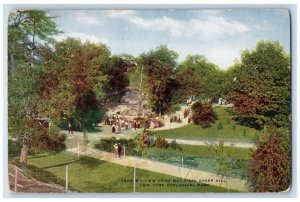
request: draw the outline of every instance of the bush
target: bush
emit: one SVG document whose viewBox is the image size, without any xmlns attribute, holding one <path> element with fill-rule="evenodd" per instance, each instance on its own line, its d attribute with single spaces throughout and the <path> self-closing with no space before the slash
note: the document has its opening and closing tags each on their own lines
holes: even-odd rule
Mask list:
<svg viewBox="0 0 300 202">
<path fill-rule="evenodd" d="M 21 152 L 22 145 L 19 140 L 18 142 L 16 139 L 16 141 L 8 139 L 8 156 L 11 157 L 16 157 L 20 156 Z"/>
<path fill-rule="evenodd" d="M 212 108 L 212 106 L 210 103 L 206 103 L 196 102 L 192 105 L 191 110 L 192 108 L 192 119 L 195 124 L 200 125 L 204 128 L 205 128 L 209 127 L 211 123 L 214 123 L 217 118 L 217 117 Z"/>
<path fill-rule="evenodd" d="M 95 148 L 104 151 L 110 152 L 114 152 L 114 144 L 117 143 L 121 143 L 123 150 L 125 145 L 125 153 L 128 155 L 133 155 L 131 154 L 135 153 L 136 147 L 137 146 L 134 140 L 135 139 L 127 139 L 123 138 L 121 139 L 117 139 L 114 137 L 111 137 L 107 138 L 102 138 L 99 142 L 95 144 Z"/>
<path fill-rule="evenodd" d="M 181 110 L 181 108 L 180 104 L 175 104 L 171 106 L 171 112 L 174 113 L 180 110 Z"/>
<path fill-rule="evenodd" d="M 160 136 L 156 138 L 156 141 L 155 146 L 159 148 L 163 148 L 167 149 L 169 146 L 169 144 L 166 140 L 166 139 Z"/>
<path fill-rule="evenodd" d="M 169 145 L 170 148 L 175 150 L 178 149 L 181 151 L 182 149 L 179 144 L 178 145 L 175 139 L 173 140 L 172 141 Z"/>
<path fill-rule="evenodd" d="M 271 128 L 268 132 L 266 140 L 259 143 L 255 152 L 253 153 L 251 162 L 250 162 L 248 170 L 247 182 L 250 189 L 255 192 L 278 192 L 287 190 L 289 188 L 291 180 L 291 159 L 290 142 L 289 138 L 285 137 L 282 132 L 275 128 Z"/>
<path fill-rule="evenodd" d="M 30 129 L 31 136 L 29 144 L 29 153 L 31 149 L 32 150 L 40 150 L 47 151 L 51 150 L 54 151 L 58 151 L 62 150 L 66 148 L 64 141 L 65 141 L 66 135 L 63 133 L 59 133 L 59 128 L 54 125 L 55 124 L 52 125 L 50 130 L 49 131 L 49 126 L 47 121 L 34 118 L 33 118 L 29 120 L 27 124 Z"/>
<path fill-rule="evenodd" d="M 114 146 L 113 146 L 117 141 L 115 137 L 110 137 L 108 138 L 104 138 L 100 139 L 100 141 L 99 142 L 95 144 L 95 148 L 99 149 L 103 151 L 112 152 L 114 151 Z"/>
</svg>

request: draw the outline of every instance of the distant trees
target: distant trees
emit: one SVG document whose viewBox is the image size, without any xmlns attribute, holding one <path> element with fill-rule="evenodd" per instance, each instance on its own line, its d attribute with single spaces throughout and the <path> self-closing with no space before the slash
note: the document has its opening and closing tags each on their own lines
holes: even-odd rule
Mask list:
<svg viewBox="0 0 300 202">
<path fill-rule="evenodd" d="M 217 66 L 210 62 L 202 55 L 189 55 L 178 67 L 174 76 L 174 78 L 178 85 L 178 87 L 174 95 L 174 99 L 181 102 L 189 97 L 189 96 L 194 95 L 202 99 L 210 99 L 216 101 L 222 94 L 222 85 L 224 78 L 221 70 L 219 70 Z"/>
<path fill-rule="evenodd" d="M 242 53 L 242 61 L 236 72 L 236 79 L 233 91 L 231 95 L 231 99 L 234 103 L 235 111 L 237 115 L 237 121 L 244 125 L 246 125 L 260 129 L 265 125 L 274 125 L 278 127 L 290 127 L 291 99 L 290 91 L 291 91 L 290 57 L 285 52 L 282 46 L 278 42 L 266 41 L 260 41 L 254 50 L 250 51 L 247 50 Z"/>
</svg>

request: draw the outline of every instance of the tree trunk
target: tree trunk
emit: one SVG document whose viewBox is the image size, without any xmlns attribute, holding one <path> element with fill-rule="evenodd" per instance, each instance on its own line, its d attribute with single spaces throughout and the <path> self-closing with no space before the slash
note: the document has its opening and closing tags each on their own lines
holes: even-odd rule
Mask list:
<svg viewBox="0 0 300 202">
<path fill-rule="evenodd" d="M 23 144 L 23 146 L 21 152 L 20 159 L 20 163 L 28 164 L 27 163 L 27 159 L 28 149 L 26 144 Z"/>
</svg>

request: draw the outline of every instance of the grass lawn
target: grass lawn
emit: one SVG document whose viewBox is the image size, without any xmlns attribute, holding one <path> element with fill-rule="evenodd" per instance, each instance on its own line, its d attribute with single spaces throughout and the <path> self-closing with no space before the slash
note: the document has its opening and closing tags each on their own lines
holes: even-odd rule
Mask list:
<svg viewBox="0 0 300 202">
<path fill-rule="evenodd" d="M 178 166 L 182 166 L 182 159 L 183 161 L 183 166 L 186 167 L 200 170 L 214 173 L 219 174 L 217 169 L 218 165 L 218 156 L 211 147 L 206 146 L 184 145 L 180 145 L 181 149 L 182 150 L 176 149 L 177 150 L 171 149 L 148 148 L 143 151 L 143 158 L 147 158 L 155 161 L 159 161 L 167 163 Z M 242 178 L 245 174 L 246 169 L 252 153 L 251 149 L 241 148 L 233 148 L 227 147 L 224 152 L 228 155 L 228 159 L 230 159 L 230 167 L 228 175 L 232 177 Z"/>
<path fill-rule="evenodd" d="M 179 146 L 183 149 L 179 152 L 185 155 L 195 156 L 202 157 L 216 157 L 216 155 L 213 150 L 209 147 L 207 146 L 189 145 L 181 145 Z M 227 153 L 234 158 L 239 159 L 243 159 L 247 160 L 250 159 L 251 155 L 251 149 L 245 148 L 228 147 L 226 150 Z"/>
<path fill-rule="evenodd" d="M 221 139 L 234 141 L 235 140 L 248 142 L 252 140 L 256 133 L 261 132 L 255 129 L 243 126 L 238 125 L 232 120 L 232 116 L 227 110 L 227 108 L 221 107 L 215 107 L 214 110 L 218 116 L 218 120 L 214 123 L 210 127 L 205 129 L 200 126 L 192 124 L 189 124 L 180 128 L 165 130 L 161 130 L 155 131 L 156 135 L 159 135 L 166 138 L 172 138 L 192 140 L 210 140 Z M 222 127 L 219 126 L 221 122 Z"/>
<path fill-rule="evenodd" d="M 65 182 L 65 166 L 69 164 L 69 189 L 78 192 L 96 192 L 100 193 L 113 192 L 132 192 L 133 188 L 133 168 L 127 167 L 88 157 L 83 157 L 79 159 L 74 154 L 67 152 L 62 152 L 58 153 L 32 156 L 28 160 L 28 165 L 26 170 L 34 177 L 42 181 L 55 183 L 64 186 Z M 178 180 L 179 178 L 157 173 L 139 169 L 136 169 L 136 178 L 138 181 L 136 184 L 136 192 L 228 192 L 228 190 L 226 189 L 209 185 L 199 186 L 199 183 L 189 183 L 195 186 L 182 186 L 178 187 L 172 186 L 167 186 L 168 182 L 162 182 L 158 183 L 158 179 L 169 180 Z"/>
</svg>

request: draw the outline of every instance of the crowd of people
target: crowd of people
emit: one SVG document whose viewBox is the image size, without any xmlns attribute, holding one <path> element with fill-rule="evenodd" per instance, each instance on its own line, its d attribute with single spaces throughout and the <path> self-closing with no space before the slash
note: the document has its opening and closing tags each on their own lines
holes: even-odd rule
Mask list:
<svg viewBox="0 0 300 202">
<path fill-rule="evenodd" d="M 112 132 L 112 133 L 121 134 L 122 132 L 122 130 L 129 130 L 133 129 L 135 130 L 141 127 L 141 122 L 136 120 L 128 120 L 125 118 L 121 117 L 117 115 L 114 115 L 110 117 L 106 117 L 104 121 L 105 123 L 103 124 L 111 126 Z"/>
</svg>

